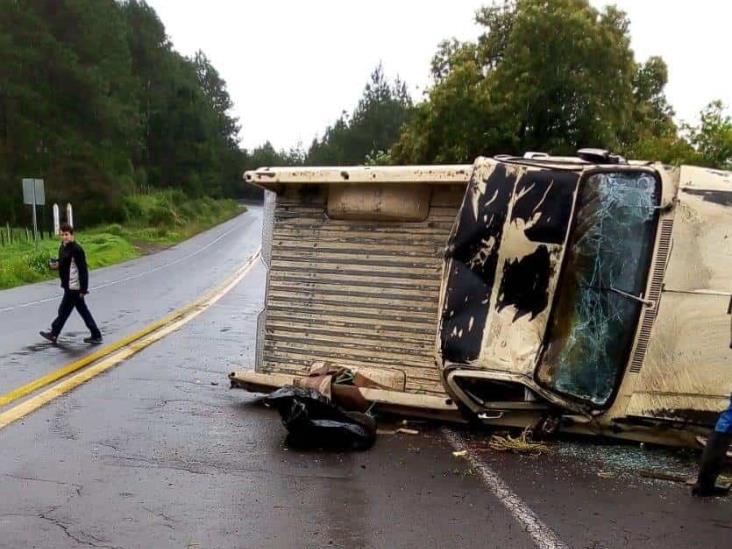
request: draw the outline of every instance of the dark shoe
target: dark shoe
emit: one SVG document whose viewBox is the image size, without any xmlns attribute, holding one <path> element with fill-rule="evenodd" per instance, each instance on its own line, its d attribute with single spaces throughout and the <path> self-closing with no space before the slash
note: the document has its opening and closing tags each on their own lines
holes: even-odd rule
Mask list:
<svg viewBox="0 0 732 549">
<path fill-rule="evenodd" d="M 101 336 L 97 337 L 88 337 L 83 340 L 86 343 L 96 345 L 100 344 L 104 341 L 103 340 Z"/>
<path fill-rule="evenodd" d="M 57 335 L 53 334 L 52 332 L 40 331 L 39 333 L 41 336 L 49 341 L 54 344 L 57 342 Z"/>
<path fill-rule="evenodd" d="M 710 497 L 727 496 L 730 492 L 730 486 L 722 486 L 716 485 L 708 487 L 704 487 L 696 484 L 692 488 L 692 495 L 698 497 Z"/>
<path fill-rule="evenodd" d="M 692 489 L 692 495 L 702 497 L 709 497 L 725 495 L 729 492 L 729 488 L 720 487 L 716 485 L 717 478 L 722 468 L 726 453 L 732 441 L 732 435 L 715 431 L 711 433 L 704 449 L 700 462 L 699 474 L 697 481 Z"/>
</svg>

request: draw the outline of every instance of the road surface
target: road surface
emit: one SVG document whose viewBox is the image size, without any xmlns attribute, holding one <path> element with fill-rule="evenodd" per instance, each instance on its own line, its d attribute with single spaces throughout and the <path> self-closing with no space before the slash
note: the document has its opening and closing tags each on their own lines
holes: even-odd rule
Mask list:
<svg viewBox="0 0 732 549">
<path fill-rule="evenodd" d="M 256 395 L 228 389 L 226 375 L 231 369 L 253 367 L 255 318 L 262 305 L 265 268 L 258 262 L 241 282 L 212 307 L 175 332 L 112 369 L 0 431 L 0 547 L 236 548 L 363 547 L 526 547 L 706 547 L 729 547 L 732 524 L 732 500 L 692 500 L 685 485 L 641 477 L 640 470 L 693 473 L 693 457 L 666 451 L 577 440 L 553 442 L 550 456 L 534 457 L 513 455 L 487 450 L 487 434 L 457 431 L 445 426 L 414 423 L 419 435 L 382 435 L 372 450 L 360 453 L 296 451 L 283 446 L 284 432 L 275 413 L 259 405 Z M 247 214 L 162 254 L 92 273 L 92 306 L 109 341 L 157 319 L 224 280 L 258 248 L 261 211 L 254 207 Z M 65 349 L 36 344 L 37 324 L 50 316 L 57 302 L 17 306 L 55 297 L 54 285 L 39 285 L 0 293 L 0 317 L 3 328 L 0 343 L 3 392 L 51 370 L 86 352 L 78 324 Z"/>
<path fill-rule="evenodd" d="M 163 252 L 142 257 L 126 263 L 93 271 L 90 277 L 90 293 L 87 299 L 88 305 L 108 343 L 132 333 L 190 302 L 222 281 L 259 247 L 261 235 L 261 207 L 254 206 L 246 213 Z M 81 340 L 89 334 L 77 313 L 73 311 L 56 347 L 41 338 L 38 332 L 49 327 L 56 314 L 62 293 L 57 280 L 17 288 L 0 292 L 0 395 L 95 350 Z"/>
</svg>

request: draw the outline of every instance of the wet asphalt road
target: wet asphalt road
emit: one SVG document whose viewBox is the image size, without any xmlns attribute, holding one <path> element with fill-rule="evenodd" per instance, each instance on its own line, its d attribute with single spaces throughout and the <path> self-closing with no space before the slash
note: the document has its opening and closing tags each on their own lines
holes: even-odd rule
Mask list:
<svg viewBox="0 0 732 549">
<path fill-rule="evenodd" d="M 135 332 L 188 303 L 220 283 L 236 270 L 259 246 L 261 238 L 261 206 L 250 206 L 247 212 L 217 227 L 167 250 L 119 265 L 92 271 L 90 275 L 90 293 L 87 299 L 88 305 L 108 343 Z M 0 292 L 0 395 L 96 350 L 83 343 L 83 338 L 89 335 L 78 314 L 73 312 L 60 337 L 58 346 L 54 347 L 38 335 L 39 330 L 48 328 L 56 314 L 62 292 L 56 280 Z"/>
<path fill-rule="evenodd" d="M 485 434 L 458 433 L 456 437 L 477 457 L 480 465 L 452 454 L 454 449 L 440 427 L 416 423 L 420 435 L 383 435 L 372 450 L 361 453 L 305 452 L 284 448 L 284 432 L 275 413 L 258 405 L 256 396 L 227 389 L 226 374 L 235 367 L 251 367 L 254 357 L 254 330 L 263 295 L 264 269 L 259 263 L 241 283 L 214 306 L 176 332 L 109 371 L 0 432 L 0 547 L 236 548 L 241 547 L 551 547 L 557 540 L 561 547 L 729 547 L 732 533 L 732 500 L 699 501 L 691 499 L 684 485 L 639 477 L 639 469 L 692 473 L 693 466 L 686 455 L 631 446 L 603 446 L 586 440 L 554 442 L 552 455 L 537 458 L 503 454 L 487 449 Z M 242 236 L 242 249 L 231 253 L 241 264 L 260 235 L 242 216 L 236 230 L 256 235 L 253 244 Z M 223 250 L 205 263 L 221 277 L 211 276 L 208 285 L 226 277 L 239 264 L 215 265 L 215 258 L 229 257 Z M 537 539 L 526 532 L 526 509 L 554 536 Z M 39 370 L 53 368 L 47 362 L 64 363 L 45 347 L 33 354 Z M 138 307 L 154 318 L 155 299 L 127 298 L 130 310 Z M 500 479 L 509 492 L 498 492 L 482 472 L 481 463 Z M 181 305 L 196 294 L 179 283 Z M 171 298 L 158 312 L 160 316 L 179 305 Z"/>
</svg>

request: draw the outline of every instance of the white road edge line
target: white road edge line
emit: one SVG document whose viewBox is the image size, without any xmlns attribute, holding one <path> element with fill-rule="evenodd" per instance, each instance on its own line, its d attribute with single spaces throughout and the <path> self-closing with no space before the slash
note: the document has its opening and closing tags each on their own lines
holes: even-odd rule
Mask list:
<svg viewBox="0 0 732 549">
<path fill-rule="evenodd" d="M 174 265 L 191 258 L 204 251 L 239 228 L 235 227 L 223 233 L 213 240 L 190 254 L 172 261 L 142 272 L 98 285 L 90 288 L 92 290 L 100 289 L 145 276 L 160 270 Z M 17 309 L 25 308 L 36 305 L 59 300 L 58 294 L 51 297 L 45 298 L 35 301 L 14 305 L 0 309 L 0 313 L 7 312 Z"/>
<path fill-rule="evenodd" d="M 479 459 L 464 443 L 460 436 L 453 430 L 446 428 L 441 428 L 442 433 L 453 448 L 457 451 L 465 451 L 468 462 L 480 475 L 483 482 L 501 503 L 522 526 L 537 546 L 543 549 L 569 549 L 569 545 L 565 544 L 550 527 L 541 520 L 517 494 L 513 492 L 497 473 Z"/>
</svg>

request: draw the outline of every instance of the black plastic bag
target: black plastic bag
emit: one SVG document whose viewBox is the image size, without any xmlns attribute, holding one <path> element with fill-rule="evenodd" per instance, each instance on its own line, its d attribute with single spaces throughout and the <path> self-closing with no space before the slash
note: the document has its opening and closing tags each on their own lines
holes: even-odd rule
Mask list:
<svg viewBox="0 0 732 549">
<path fill-rule="evenodd" d="M 315 389 L 285 386 L 264 398 L 264 403 L 277 409 L 288 432 L 287 444 L 298 447 L 364 450 L 370 448 L 375 443 L 376 433 L 376 423 L 372 417 L 362 413 L 345 411 Z"/>
</svg>

